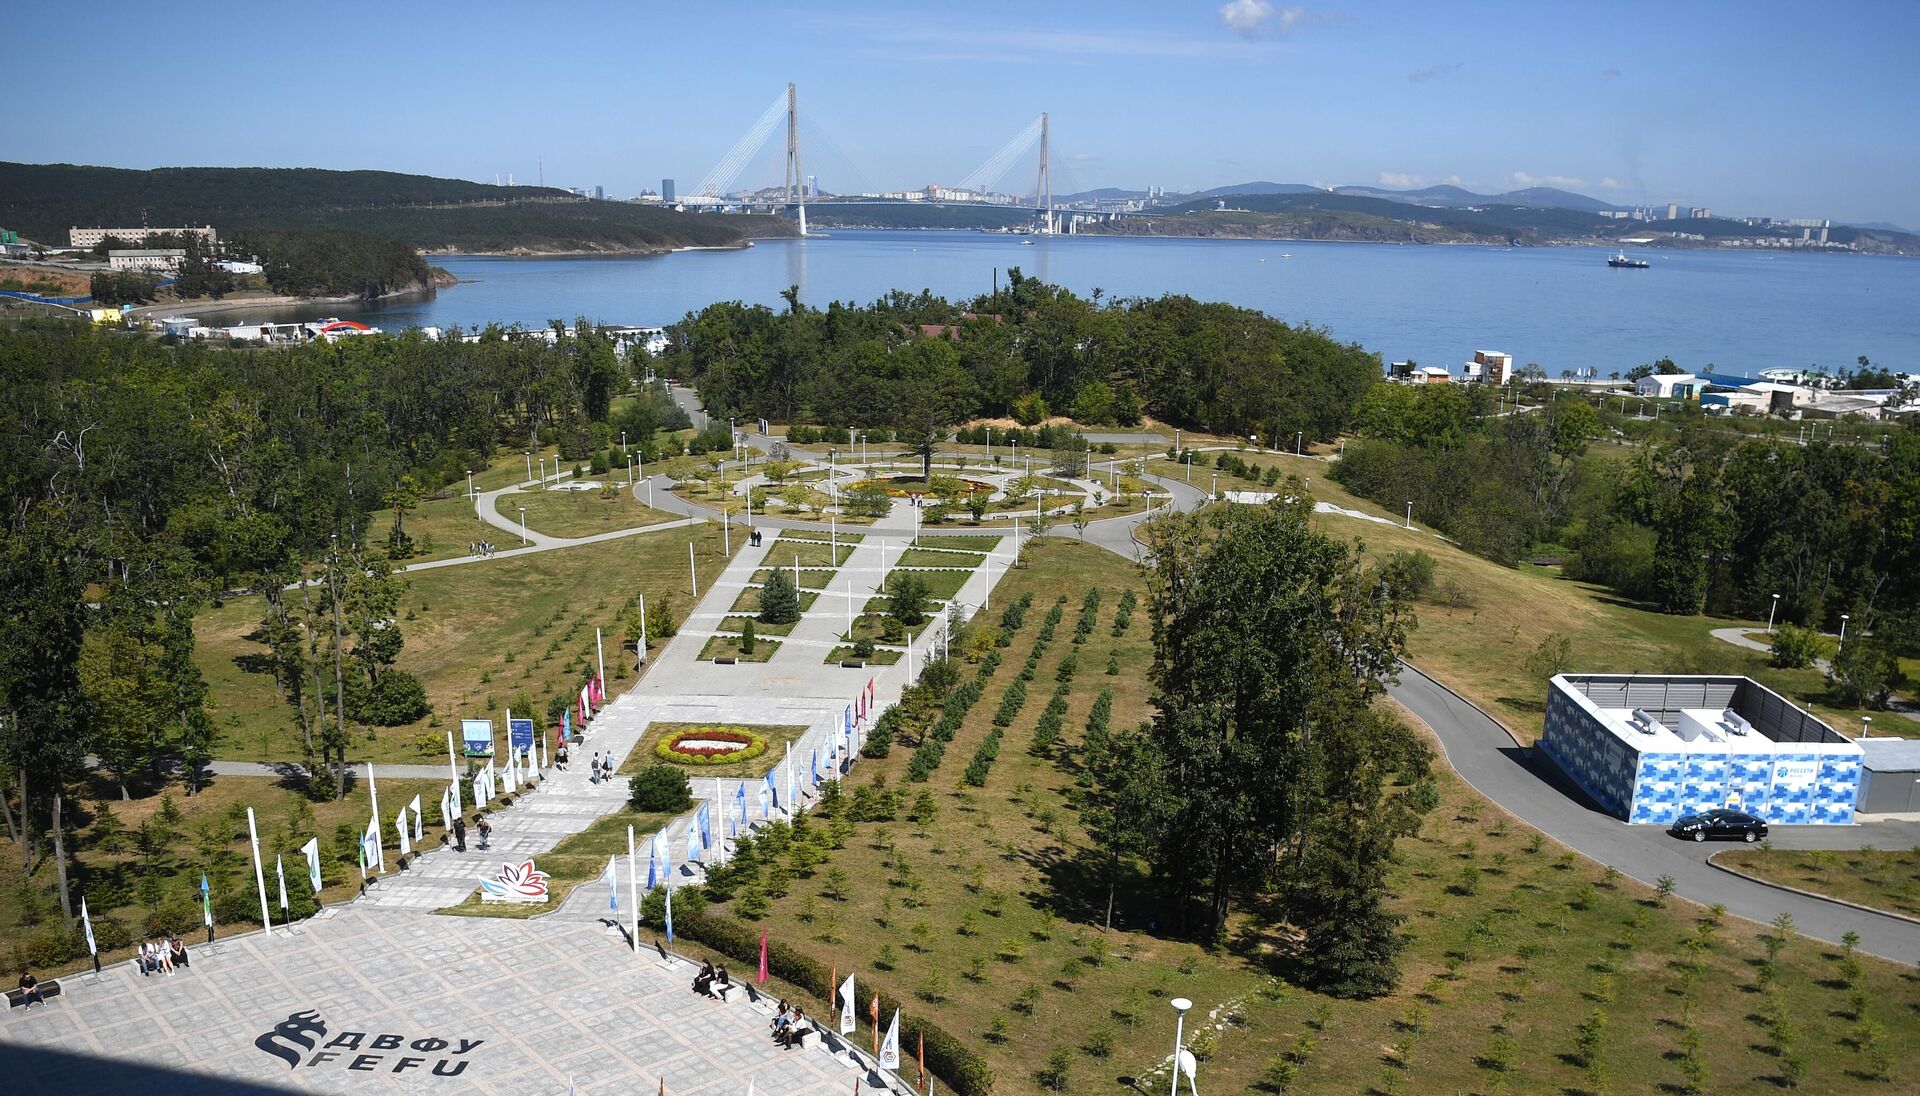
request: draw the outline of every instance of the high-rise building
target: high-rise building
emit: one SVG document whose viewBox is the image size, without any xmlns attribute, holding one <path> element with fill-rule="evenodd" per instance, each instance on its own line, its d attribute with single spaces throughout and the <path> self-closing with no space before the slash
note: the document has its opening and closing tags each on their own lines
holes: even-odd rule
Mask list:
<svg viewBox="0 0 1920 1096">
<path fill-rule="evenodd" d="M 1712 215 L 1710 209 L 1706 207 L 1690 207 L 1688 213 L 1689 219 L 1709 219 Z"/>
<path fill-rule="evenodd" d="M 593 197 L 597 200 L 603 200 L 605 196 L 603 186 L 595 186 L 593 189 Z"/>
<path fill-rule="evenodd" d="M 672 203 L 676 200 L 675 187 L 675 180 L 671 178 L 663 178 L 661 190 L 661 195 L 663 202 Z"/>
<path fill-rule="evenodd" d="M 1666 220 L 1674 220 L 1678 219 L 1679 208 L 1676 203 L 1670 202 L 1667 207 Z"/>
</svg>

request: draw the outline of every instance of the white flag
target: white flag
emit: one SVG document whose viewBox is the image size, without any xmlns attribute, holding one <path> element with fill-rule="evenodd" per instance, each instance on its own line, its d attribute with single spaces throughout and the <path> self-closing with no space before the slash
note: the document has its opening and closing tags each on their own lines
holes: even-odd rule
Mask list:
<svg viewBox="0 0 1920 1096">
<path fill-rule="evenodd" d="M 443 827 L 451 831 L 452 819 L 453 821 L 450 798 L 452 787 L 444 788 L 439 803 Z"/>
<path fill-rule="evenodd" d="M 842 1035 L 851 1035 L 856 1031 L 855 997 L 855 975 L 851 973 L 840 988 L 842 1003 L 839 1030 Z"/>
<path fill-rule="evenodd" d="M 315 836 L 299 849 L 305 855 L 308 862 L 310 880 L 314 891 L 317 895 L 322 888 L 318 840 Z"/>
<path fill-rule="evenodd" d="M 684 862 L 693 863 L 702 863 L 702 847 L 697 827 L 690 823 L 687 828 L 686 835 L 686 856 Z"/>
<path fill-rule="evenodd" d="M 412 800 L 409 807 L 413 816 L 413 841 L 420 842 L 424 835 L 422 820 L 422 803 L 420 795 L 416 795 Z"/>
<path fill-rule="evenodd" d="M 880 1048 L 879 1063 L 882 1068 L 898 1069 L 900 1065 L 899 1046 L 899 1009 L 896 1008 L 889 1027 Z"/>
<path fill-rule="evenodd" d="M 278 883 L 279 902 L 284 915 L 288 909 L 289 905 L 284 874 L 283 856 L 276 854 L 276 872 Z"/>
<path fill-rule="evenodd" d="M 381 847 L 380 824 L 377 817 L 370 817 L 369 824 L 362 836 L 362 859 L 366 865 L 373 866 L 378 862 L 381 855 Z"/>
<path fill-rule="evenodd" d="M 83 896 L 82 903 L 82 924 L 86 941 L 90 954 L 97 954 L 97 948 L 85 899 Z"/>
<path fill-rule="evenodd" d="M 486 777 L 485 770 L 475 773 L 472 783 L 473 799 L 476 809 L 485 807 L 489 798 L 485 793 L 485 781 Z"/>
<path fill-rule="evenodd" d="M 403 806 L 396 818 L 396 826 L 401 854 L 406 855 L 411 853 L 411 838 L 407 817 L 408 813 L 407 808 Z"/>
<path fill-rule="evenodd" d="M 615 857 L 610 855 L 608 864 L 604 874 L 603 879 L 609 887 L 609 898 L 610 910 L 618 912 L 618 883 Z"/>
</svg>

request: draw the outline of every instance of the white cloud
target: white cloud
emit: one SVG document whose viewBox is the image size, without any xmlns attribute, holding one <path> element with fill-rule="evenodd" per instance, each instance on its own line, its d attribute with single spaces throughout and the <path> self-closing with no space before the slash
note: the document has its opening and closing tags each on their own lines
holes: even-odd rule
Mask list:
<svg viewBox="0 0 1920 1096">
<path fill-rule="evenodd" d="M 1414 83 L 1422 83 L 1446 77 L 1458 72 L 1464 67 L 1462 63 L 1438 63 L 1409 73 L 1407 79 Z"/>
<path fill-rule="evenodd" d="M 1622 189 L 1623 184 L 1611 177 L 1605 177 L 1599 181 L 1598 186 L 1603 189 L 1612 190 L 1617 190 Z"/>
<path fill-rule="evenodd" d="M 1219 17 L 1225 26 L 1246 37 L 1254 37 L 1264 32 L 1283 36 L 1296 27 L 1309 21 L 1312 17 L 1304 7 L 1296 6 L 1277 8 L 1268 0 L 1229 0 L 1219 8 Z"/>
<path fill-rule="evenodd" d="M 1577 177 L 1557 175 L 1536 176 L 1523 171 L 1515 171 L 1508 178 L 1507 184 L 1510 188 L 1519 189 L 1534 187 L 1550 187 L 1564 189 L 1579 189 L 1588 186 L 1586 181 Z"/>
<path fill-rule="evenodd" d="M 1378 177 L 1378 185 L 1398 189 L 1416 189 L 1432 185 L 1442 185 L 1463 186 L 1464 182 L 1458 174 L 1448 176 L 1443 179 L 1434 179 L 1422 175 L 1404 172 L 1382 171 Z"/>
</svg>

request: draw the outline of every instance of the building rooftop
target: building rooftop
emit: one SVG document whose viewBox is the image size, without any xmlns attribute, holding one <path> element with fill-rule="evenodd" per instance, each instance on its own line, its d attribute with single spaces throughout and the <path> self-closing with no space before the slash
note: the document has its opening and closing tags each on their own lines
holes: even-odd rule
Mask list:
<svg viewBox="0 0 1920 1096">
<path fill-rule="evenodd" d="M 1601 724 L 1638 751 L 1702 753 L 1831 752 L 1858 753 L 1856 745 L 1821 721 L 1748 677 L 1707 675 L 1596 675 L 1564 674 L 1551 682 L 1596 716 Z"/>
<path fill-rule="evenodd" d="M 1867 738 L 1854 740 L 1864 753 L 1865 768 L 1877 772 L 1912 771 L 1920 770 L 1920 740 L 1892 738 Z"/>
</svg>

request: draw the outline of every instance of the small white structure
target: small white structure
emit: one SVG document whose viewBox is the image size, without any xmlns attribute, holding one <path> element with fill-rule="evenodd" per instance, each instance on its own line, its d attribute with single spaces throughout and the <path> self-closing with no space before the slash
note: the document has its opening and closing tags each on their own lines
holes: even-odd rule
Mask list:
<svg viewBox="0 0 1920 1096">
<path fill-rule="evenodd" d="M 1694 398 L 1706 384 L 1694 374 L 1658 374 L 1640 378 L 1635 385 L 1635 395 L 1652 398 Z"/>
<path fill-rule="evenodd" d="M 116 272 L 176 273 L 182 264 L 186 253 L 184 249 L 144 249 L 140 250 L 111 250 L 108 254 L 109 267 Z"/>
</svg>

